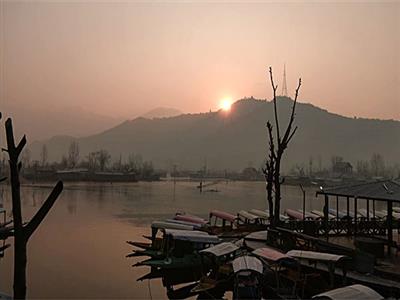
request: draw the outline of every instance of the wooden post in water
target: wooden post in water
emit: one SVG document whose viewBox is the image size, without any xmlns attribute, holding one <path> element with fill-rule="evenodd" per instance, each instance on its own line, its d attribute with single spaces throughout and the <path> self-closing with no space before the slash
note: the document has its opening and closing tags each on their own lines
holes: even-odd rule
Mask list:
<svg viewBox="0 0 400 300">
<path fill-rule="evenodd" d="M 357 234 L 357 220 L 358 216 L 357 209 L 357 197 L 354 197 L 354 235 L 356 238 Z"/>
<path fill-rule="evenodd" d="M 387 211 L 388 213 L 387 218 L 388 236 L 388 243 L 389 241 L 388 248 L 388 254 L 390 257 L 391 253 L 391 249 L 393 241 L 393 208 L 392 201 L 388 201 L 387 204 Z"/>
<path fill-rule="evenodd" d="M 20 141 L 17 146 L 15 144 L 12 123 L 12 119 L 8 118 L 5 124 L 7 143 L 7 149 L 2 149 L 8 153 L 9 159 L 10 174 L 12 201 L 12 208 L 14 227 L 14 283 L 13 287 L 14 291 L 13 299 L 26 299 L 26 275 L 27 253 L 27 244 L 31 236 L 36 230 L 47 214 L 62 191 L 63 187 L 63 183 L 59 181 L 54 188 L 46 200 L 30 221 L 25 226 L 22 219 L 22 215 L 20 191 L 20 186 L 19 173 L 22 166 L 21 162 L 19 162 L 19 157 L 26 143 L 26 137 L 24 136 Z"/>
<path fill-rule="evenodd" d="M 328 195 L 325 194 L 325 204 L 323 212 L 324 212 L 324 223 L 326 238 L 327 242 L 329 239 L 329 223 L 328 219 L 329 203 L 329 199 Z"/>
</svg>

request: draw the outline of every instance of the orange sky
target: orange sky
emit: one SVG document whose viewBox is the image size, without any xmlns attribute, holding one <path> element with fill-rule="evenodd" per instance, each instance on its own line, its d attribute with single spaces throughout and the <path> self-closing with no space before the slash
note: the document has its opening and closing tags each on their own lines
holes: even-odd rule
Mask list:
<svg viewBox="0 0 400 300">
<path fill-rule="evenodd" d="M 300 99 L 343 115 L 400 119 L 400 2 L 372 3 L 341 3 L 331 4 L 299 2 L 282 4 L 266 3 L 245 4 L 241 3 L 159 3 L 76 1 L 43 3 L 1 1 L 1 104 L 16 100 L 20 105 L 53 106 L 78 105 L 97 113 L 130 118 L 158 106 L 174 107 L 186 112 L 206 111 L 217 108 L 221 99 L 227 97 L 235 99 L 252 95 L 258 98 L 271 97 L 271 88 L 266 83 L 266 70 L 269 65 L 274 67 L 277 81 L 281 81 L 283 66 L 286 62 L 289 93 L 293 92 L 297 77 L 302 75 L 303 83 Z"/>
</svg>

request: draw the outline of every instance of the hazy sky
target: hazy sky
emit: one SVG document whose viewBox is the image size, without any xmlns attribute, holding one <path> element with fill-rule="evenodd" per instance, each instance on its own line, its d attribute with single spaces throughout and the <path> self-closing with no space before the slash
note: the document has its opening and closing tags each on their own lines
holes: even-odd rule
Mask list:
<svg viewBox="0 0 400 300">
<path fill-rule="evenodd" d="M 218 108 L 220 100 L 225 97 L 239 98 L 252 95 L 261 98 L 271 98 L 271 90 L 266 75 L 267 66 L 272 65 L 280 84 L 284 62 L 287 67 L 288 92 L 293 93 L 298 76 L 302 76 L 303 84 L 300 99 L 343 115 L 400 119 L 400 1 L 381 3 L 312 3 L 303 1 L 292 3 L 212 3 L 191 2 L 181 3 L 81 1 L 18 2 L 1 0 L 1 104 L 14 102 L 20 105 L 60 107 L 77 105 L 97 113 L 128 118 L 158 106 L 174 107 L 187 112 L 207 111 Z"/>
</svg>

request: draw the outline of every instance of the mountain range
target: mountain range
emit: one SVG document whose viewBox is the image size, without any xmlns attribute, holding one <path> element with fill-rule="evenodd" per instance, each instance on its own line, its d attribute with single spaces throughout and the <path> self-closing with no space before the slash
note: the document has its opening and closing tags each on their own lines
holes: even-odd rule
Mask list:
<svg viewBox="0 0 400 300">
<path fill-rule="evenodd" d="M 47 145 L 49 161 L 60 160 L 62 155 L 67 153 L 69 145 L 74 139 L 79 143 L 81 158 L 93 151 L 104 149 L 110 152 L 114 160 L 127 158 L 130 153 L 141 154 L 144 159 L 153 161 L 157 168 L 169 168 L 175 164 L 182 169 L 201 169 L 206 161 L 208 168 L 217 169 L 239 170 L 250 165 L 258 168 L 264 160 L 268 145 L 266 124 L 268 119 L 273 121 L 273 105 L 271 101 L 247 98 L 239 100 L 232 105 L 231 110 L 192 114 L 182 114 L 177 116 L 151 119 L 140 117 L 130 120 L 97 134 L 77 138 L 69 136 L 56 136 L 46 140 L 32 143 L 29 147 L 33 158 L 38 158 L 43 144 Z M 285 154 L 283 169 L 287 170 L 296 164 L 308 164 L 311 156 L 316 167 L 318 160 L 325 166 L 329 166 L 331 157 L 337 155 L 354 164 L 359 160 L 369 160 L 374 152 L 381 154 L 387 163 L 400 163 L 400 121 L 343 117 L 307 103 L 298 103 L 296 113 L 295 123 L 298 129 Z M 281 131 L 286 127 L 293 101 L 289 98 L 278 97 L 278 106 Z"/>
</svg>

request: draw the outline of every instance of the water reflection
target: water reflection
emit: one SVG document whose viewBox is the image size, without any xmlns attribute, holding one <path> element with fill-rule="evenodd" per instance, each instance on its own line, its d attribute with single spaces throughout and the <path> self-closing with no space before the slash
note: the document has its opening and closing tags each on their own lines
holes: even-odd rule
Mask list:
<svg viewBox="0 0 400 300">
<path fill-rule="evenodd" d="M 147 282 L 135 282 L 147 272 L 146 268 L 131 268 L 136 260 L 127 260 L 124 256 L 132 250 L 125 240 L 141 240 L 143 234 L 150 234 L 149 226 L 152 220 L 169 218 L 177 211 L 184 211 L 207 218 L 210 209 L 219 209 L 234 213 L 242 209 L 258 208 L 266 209 L 265 186 L 264 182 L 222 182 L 216 185 L 219 192 L 199 193 L 196 182 L 144 182 L 129 184 L 67 184 L 62 194 L 29 243 L 28 281 L 28 297 L 35 298 L 149 298 L 149 287 Z M 49 194 L 52 185 L 22 186 L 23 217 L 26 221 L 34 214 Z M 10 294 L 12 289 L 12 249 L 8 249 L 0 263 L 0 290 Z M 283 189 L 283 197 L 282 210 L 288 207 L 301 209 L 302 197 L 299 187 L 285 187 Z M 166 298 L 165 291 L 160 281 L 150 282 L 151 291 L 153 298 Z M 315 201 L 315 189 L 307 189 L 307 208 L 319 209 L 319 201 Z M 2 186 L 2 192 L 5 207 L 11 217 L 11 203 L 9 187 Z"/>
</svg>

